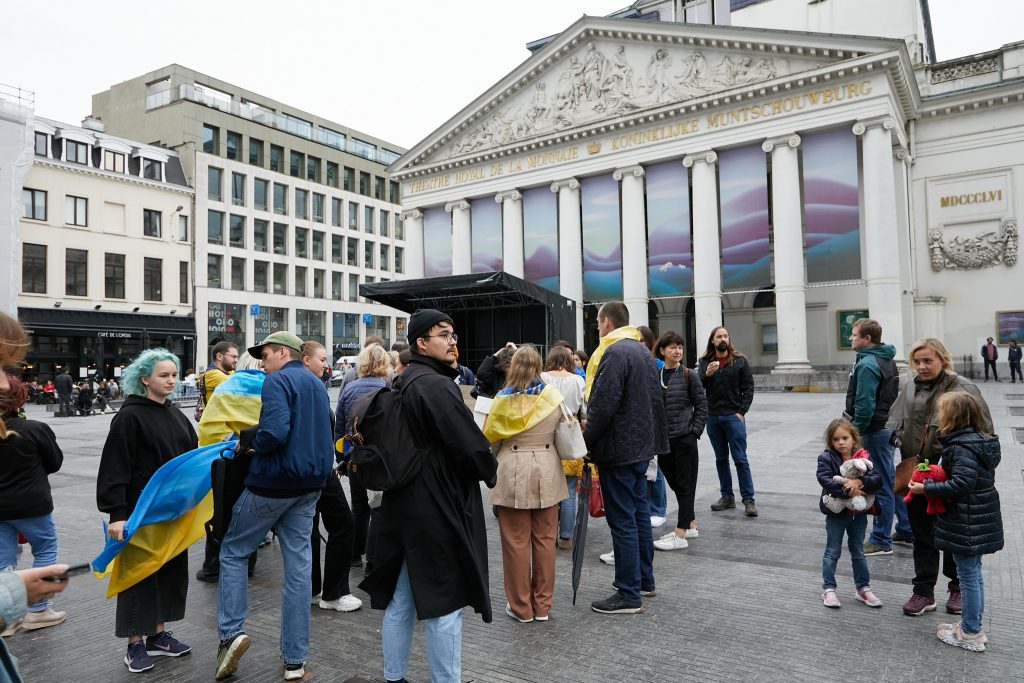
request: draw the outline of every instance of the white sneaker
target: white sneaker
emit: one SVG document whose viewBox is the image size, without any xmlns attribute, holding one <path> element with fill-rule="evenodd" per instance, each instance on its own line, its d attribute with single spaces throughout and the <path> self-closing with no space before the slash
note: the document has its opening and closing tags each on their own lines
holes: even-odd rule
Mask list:
<svg viewBox="0 0 1024 683">
<path fill-rule="evenodd" d="M 652 528 L 656 528 L 661 526 L 665 524 L 667 518 L 663 516 L 651 516 L 650 520 Z"/>
<path fill-rule="evenodd" d="M 311 600 L 311 604 L 316 605 L 322 600 L 322 593 L 316 593 L 318 594 L 312 596 Z"/>
<path fill-rule="evenodd" d="M 609 552 L 599 556 L 600 561 L 605 564 L 614 566 L 614 551 Z"/>
<path fill-rule="evenodd" d="M 686 534 L 687 539 L 693 538 L 697 538 L 699 535 L 699 531 L 695 528 L 690 528 L 692 529 L 687 529 Z"/>
<path fill-rule="evenodd" d="M 688 543 L 687 540 L 676 535 L 674 531 L 665 535 L 653 543 L 655 549 L 666 551 L 670 551 L 680 549 L 684 549 L 688 547 Z"/>
<path fill-rule="evenodd" d="M 351 612 L 359 609 L 362 605 L 362 600 L 349 593 L 335 600 L 329 601 L 320 600 L 319 605 L 320 609 L 329 610 L 334 610 L 342 612 Z"/>
</svg>

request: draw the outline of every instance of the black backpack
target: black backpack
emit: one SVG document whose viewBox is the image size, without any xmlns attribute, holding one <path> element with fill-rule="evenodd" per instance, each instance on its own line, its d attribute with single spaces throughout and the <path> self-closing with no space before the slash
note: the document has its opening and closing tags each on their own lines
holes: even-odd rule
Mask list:
<svg viewBox="0 0 1024 683">
<path fill-rule="evenodd" d="M 353 402 L 352 423 L 346 438 L 352 443 L 348 474 L 367 490 L 386 491 L 399 489 L 410 483 L 420 472 L 425 451 L 418 446 L 403 406 L 402 393 L 405 388 L 421 375 L 414 375 L 399 388 L 384 387 Z"/>
<path fill-rule="evenodd" d="M 226 534 L 232 515 L 232 509 L 244 489 L 244 484 L 253 456 L 249 451 L 258 428 L 258 424 L 241 431 L 239 437 L 240 453 L 226 457 L 227 453 L 211 462 L 211 487 L 213 495 L 213 516 L 205 525 L 207 535 L 219 544 Z"/>
</svg>

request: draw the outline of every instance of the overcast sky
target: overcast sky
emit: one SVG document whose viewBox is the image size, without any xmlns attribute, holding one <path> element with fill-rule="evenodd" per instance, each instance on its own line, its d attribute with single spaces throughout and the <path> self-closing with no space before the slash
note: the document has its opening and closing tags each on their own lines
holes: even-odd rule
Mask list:
<svg viewBox="0 0 1024 683">
<path fill-rule="evenodd" d="M 112 85 L 175 62 L 404 147 L 414 145 L 529 56 L 525 43 L 561 31 L 583 14 L 602 16 L 628 5 L 631 0 L 517 0 L 508 3 L 491 0 L 332 0 L 175 0 L 165 4 L 131 0 L 47 0 L 44 13 L 34 2 L 5 2 L 0 28 L 0 83 L 34 91 L 37 115 L 77 124 L 91 110 L 91 95 Z M 930 0 L 938 59 L 947 59 L 992 49 L 1024 38 L 1024 4 L 1018 0 Z"/>
</svg>

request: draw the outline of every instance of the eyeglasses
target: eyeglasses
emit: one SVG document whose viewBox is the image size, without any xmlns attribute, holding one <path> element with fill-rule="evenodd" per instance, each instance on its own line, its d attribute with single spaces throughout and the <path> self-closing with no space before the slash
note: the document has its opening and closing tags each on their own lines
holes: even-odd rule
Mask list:
<svg viewBox="0 0 1024 683">
<path fill-rule="evenodd" d="M 458 343 L 458 335 L 452 332 L 446 332 L 448 331 L 435 335 L 425 335 L 426 338 L 438 337 L 443 339 L 449 343 Z"/>
</svg>

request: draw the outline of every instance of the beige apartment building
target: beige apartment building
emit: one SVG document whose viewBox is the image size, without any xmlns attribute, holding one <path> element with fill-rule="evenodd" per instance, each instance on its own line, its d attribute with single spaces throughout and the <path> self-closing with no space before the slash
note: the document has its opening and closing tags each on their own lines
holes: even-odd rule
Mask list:
<svg viewBox="0 0 1024 683">
<path fill-rule="evenodd" d="M 403 278 L 407 256 L 398 185 L 384 171 L 404 150 L 386 142 L 179 65 L 171 65 L 113 86 L 93 97 L 93 111 L 110 130 L 179 152 L 187 179 L 195 188 L 195 292 L 197 364 L 207 363 L 206 350 L 219 340 L 232 340 L 244 348 L 278 329 L 290 329 L 304 339 L 319 341 L 340 356 L 344 349 L 357 349 L 367 334 L 378 334 L 389 342 L 405 336 L 406 317 L 397 310 L 359 298 L 359 284 Z"/>
</svg>

